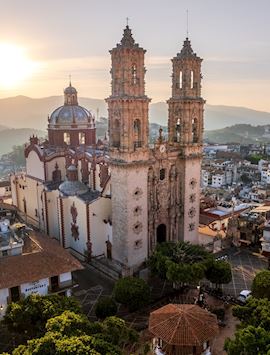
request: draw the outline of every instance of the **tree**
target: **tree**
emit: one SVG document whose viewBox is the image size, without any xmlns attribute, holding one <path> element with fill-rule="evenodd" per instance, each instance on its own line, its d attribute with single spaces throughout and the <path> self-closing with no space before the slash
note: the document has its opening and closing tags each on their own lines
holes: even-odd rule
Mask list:
<svg viewBox="0 0 270 355">
<path fill-rule="evenodd" d="M 205 275 L 208 280 L 212 283 L 216 285 L 216 288 L 222 284 L 225 284 L 229 283 L 232 279 L 231 266 L 228 262 L 222 261 L 214 261 L 210 267 L 206 270 Z"/>
<path fill-rule="evenodd" d="M 127 277 L 120 279 L 115 283 L 113 293 L 116 301 L 125 305 L 127 305 L 130 311 L 135 311 L 148 304 L 150 299 L 150 289 L 147 283 L 142 279 L 135 277 Z"/>
<path fill-rule="evenodd" d="M 28 355 L 32 354 L 39 355 L 64 355 L 62 354 L 69 355 L 79 354 L 83 355 L 87 354 L 96 355 L 104 355 L 108 354 L 115 355 L 121 355 L 122 353 L 120 349 L 116 346 L 109 343 L 103 340 L 89 335 L 85 335 L 68 337 L 62 336 L 58 333 L 49 333 L 40 338 L 29 340 L 26 345 L 21 345 L 12 352 L 12 355 Z"/>
<path fill-rule="evenodd" d="M 244 327 L 251 325 L 255 327 L 261 327 L 269 331 L 270 331 L 270 301 L 267 299 L 258 299 L 251 296 L 247 301 L 245 305 L 241 306 L 237 306 L 233 307 L 233 315 L 238 318 L 241 322 L 241 326 Z"/>
<path fill-rule="evenodd" d="M 106 317 L 113 316 L 117 313 L 117 305 L 115 301 L 110 297 L 106 297 L 99 299 L 99 300 L 96 305 L 95 309 L 95 313 L 98 319 L 105 319 Z"/>
<path fill-rule="evenodd" d="M 233 307 L 233 315 L 238 318 L 241 322 L 235 335 L 235 339 L 226 339 L 224 347 L 229 355 L 270 355 L 270 301 L 267 299 L 258 299 L 251 297 L 244 306 L 237 306 Z"/>
<path fill-rule="evenodd" d="M 158 245 L 152 256 L 150 257 L 149 264 L 152 273 L 156 274 L 161 278 L 177 283 L 184 283 L 188 284 L 197 283 L 205 276 L 205 272 L 214 261 L 213 256 L 209 253 L 201 246 L 191 244 L 187 242 L 177 242 L 179 243 L 166 242 Z"/>
<path fill-rule="evenodd" d="M 252 293 L 254 297 L 259 298 L 266 298 L 270 299 L 270 270 L 265 270 L 258 272 L 255 277 L 252 284 Z"/>
<path fill-rule="evenodd" d="M 56 295 L 42 296 L 34 294 L 36 295 L 31 295 L 16 303 L 11 303 L 8 307 L 4 318 L 4 322 L 8 327 L 10 331 L 19 333 L 23 332 L 24 334 L 28 335 L 28 339 L 42 335 L 45 333 L 45 326 L 48 319 L 62 314 L 65 310 L 70 310 L 78 313 L 82 312 L 78 303 L 74 298 Z"/>
<path fill-rule="evenodd" d="M 235 334 L 235 338 L 232 340 L 227 338 L 225 342 L 224 349 L 227 351 L 228 355 L 265 355 L 269 353 L 270 354 L 270 332 L 261 327 L 257 328 L 251 325 L 243 329 L 238 330 Z"/>
</svg>

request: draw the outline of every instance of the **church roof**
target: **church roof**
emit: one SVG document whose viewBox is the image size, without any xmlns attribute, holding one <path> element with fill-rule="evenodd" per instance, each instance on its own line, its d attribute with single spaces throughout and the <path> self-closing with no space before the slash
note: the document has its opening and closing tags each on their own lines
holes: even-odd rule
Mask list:
<svg viewBox="0 0 270 355">
<path fill-rule="evenodd" d="M 155 336 L 161 339 L 168 344 L 179 346 L 200 346 L 206 341 L 215 337 L 219 330 L 216 316 L 208 311 L 196 305 L 190 304 L 169 304 L 151 313 L 149 321 L 149 331 Z"/>
<path fill-rule="evenodd" d="M 133 48 L 135 47 L 141 49 L 138 43 L 136 43 L 133 37 L 132 32 L 129 26 L 127 25 L 124 30 L 122 39 L 121 39 L 120 43 L 117 44 L 117 48 Z"/>
<path fill-rule="evenodd" d="M 198 54 L 194 53 L 193 49 L 192 49 L 190 40 L 187 37 L 184 42 L 183 46 L 180 52 L 181 53 L 177 53 L 177 58 L 183 58 L 181 59 L 190 58 L 201 59 L 196 55 Z"/>
</svg>

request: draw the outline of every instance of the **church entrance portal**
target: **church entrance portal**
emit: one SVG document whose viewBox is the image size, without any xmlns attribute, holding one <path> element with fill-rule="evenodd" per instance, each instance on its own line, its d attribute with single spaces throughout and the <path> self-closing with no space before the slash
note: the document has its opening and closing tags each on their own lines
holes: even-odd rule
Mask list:
<svg viewBox="0 0 270 355">
<path fill-rule="evenodd" d="M 157 243 L 161 243 L 166 242 L 166 226 L 165 224 L 161 224 L 157 227 L 156 236 Z"/>
</svg>

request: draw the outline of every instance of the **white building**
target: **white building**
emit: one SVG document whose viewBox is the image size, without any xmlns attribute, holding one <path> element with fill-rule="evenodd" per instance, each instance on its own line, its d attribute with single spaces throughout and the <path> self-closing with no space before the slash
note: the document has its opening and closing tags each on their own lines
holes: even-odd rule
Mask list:
<svg viewBox="0 0 270 355">
<path fill-rule="evenodd" d="M 0 229 L 1 229 L 0 236 L 0 320 L 4 315 L 7 307 L 10 302 L 15 302 L 31 294 L 36 293 L 40 295 L 47 295 L 51 293 L 57 293 L 69 296 L 71 288 L 73 287 L 72 272 L 76 270 L 82 269 L 81 264 L 58 244 L 58 242 L 46 236 L 32 232 L 24 233 L 22 229 L 16 232 L 9 227 L 6 222 L 1 222 Z"/>
</svg>

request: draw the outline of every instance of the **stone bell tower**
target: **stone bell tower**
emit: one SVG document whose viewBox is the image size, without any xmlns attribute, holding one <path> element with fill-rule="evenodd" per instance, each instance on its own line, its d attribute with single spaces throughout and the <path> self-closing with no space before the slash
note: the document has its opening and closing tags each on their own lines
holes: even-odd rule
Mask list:
<svg viewBox="0 0 270 355">
<path fill-rule="evenodd" d="M 180 174 L 180 220 L 178 234 L 178 239 L 198 243 L 198 237 L 199 212 L 200 200 L 200 179 L 202 155 L 203 135 L 203 115 L 205 102 L 201 96 L 201 64 L 202 60 L 193 52 L 190 41 L 187 37 L 181 51 L 172 60 L 172 97 L 167 101 L 169 110 L 168 125 L 168 134 L 170 157 L 175 159 L 178 173 Z"/>
<path fill-rule="evenodd" d="M 121 42 L 110 51 L 112 64 L 111 71 L 112 82 L 111 80 L 112 91 L 111 96 L 107 98 L 109 121 L 109 138 L 111 173 L 112 199 L 112 227 L 113 237 L 112 258 L 125 268 L 133 271 L 147 259 L 147 224 L 147 178 L 149 154 L 148 141 L 149 132 L 148 113 L 148 108 L 150 100 L 145 94 L 145 78 L 144 55 L 146 51 L 134 41 L 130 27 L 126 26 Z"/>
</svg>

